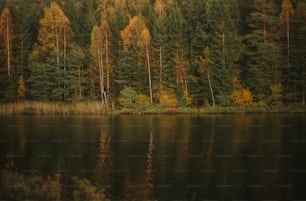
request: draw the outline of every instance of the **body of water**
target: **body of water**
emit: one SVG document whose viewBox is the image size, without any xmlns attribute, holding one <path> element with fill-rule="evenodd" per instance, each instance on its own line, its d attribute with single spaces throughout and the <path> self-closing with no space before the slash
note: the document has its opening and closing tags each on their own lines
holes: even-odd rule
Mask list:
<svg viewBox="0 0 306 201">
<path fill-rule="evenodd" d="M 39 173 L 45 175 L 51 175 L 56 173 L 90 179 L 99 188 L 104 188 L 107 196 L 112 200 L 158 200 L 163 201 L 224 200 L 261 200 L 280 200 L 289 201 L 306 200 L 306 114 L 267 114 L 265 115 L 209 115 L 205 116 L 187 115 L 126 115 L 104 116 L 4 116 L 0 117 L 0 168 L 5 169 L 6 165 L 13 163 L 16 170 L 22 174 L 28 174 Z"/>
</svg>

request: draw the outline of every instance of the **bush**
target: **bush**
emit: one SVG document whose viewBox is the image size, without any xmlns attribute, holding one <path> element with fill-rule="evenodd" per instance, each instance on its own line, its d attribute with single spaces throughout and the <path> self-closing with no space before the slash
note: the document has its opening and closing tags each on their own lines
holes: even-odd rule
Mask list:
<svg viewBox="0 0 306 201">
<path fill-rule="evenodd" d="M 282 92 L 283 92 L 282 85 L 279 83 L 277 84 L 272 85 L 269 87 L 271 91 L 271 94 L 269 98 L 268 97 L 268 101 L 269 105 L 275 105 L 277 106 L 282 105 L 282 97 L 283 99 Z"/>
<path fill-rule="evenodd" d="M 121 107 L 130 108 L 135 108 L 136 106 L 137 95 L 138 95 L 136 91 L 132 88 L 128 87 L 129 88 L 126 88 L 122 90 L 121 89 L 120 95 L 118 101 L 119 99 L 119 103 Z"/>
<path fill-rule="evenodd" d="M 241 88 L 243 89 L 238 89 L 234 90 L 231 94 L 231 99 L 234 105 L 241 106 L 248 106 L 253 104 L 253 98 L 251 93 L 249 89 Z"/>
<path fill-rule="evenodd" d="M 174 92 L 172 91 L 163 91 L 165 90 L 161 91 L 160 96 L 160 104 L 167 107 L 176 107 L 178 104 L 178 100 Z"/>
<path fill-rule="evenodd" d="M 146 106 L 150 105 L 150 97 L 142 94 L 140 94 L 136 96 L 136 104 L 139 106 Z"/>
</svg>

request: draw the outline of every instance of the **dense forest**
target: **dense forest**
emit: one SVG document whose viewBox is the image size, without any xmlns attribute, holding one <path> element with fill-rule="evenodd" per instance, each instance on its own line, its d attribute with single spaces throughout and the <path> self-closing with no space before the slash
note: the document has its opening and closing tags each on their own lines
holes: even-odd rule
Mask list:
<svg viewBox="0 0 306 201">
<path fill-rule="evenodd" d="M 300 0 L 1 0 L 0 5 L 0 102 L 12 102 L 30 100 L 59 102 L 98 101 L 105 107 L 140 105 L 158 105 L 200 107 L 204 105 L 228 106 L 233 105 L 276 105 L 305 104 L 306 82 L 306 1 Z"/>
</svg>

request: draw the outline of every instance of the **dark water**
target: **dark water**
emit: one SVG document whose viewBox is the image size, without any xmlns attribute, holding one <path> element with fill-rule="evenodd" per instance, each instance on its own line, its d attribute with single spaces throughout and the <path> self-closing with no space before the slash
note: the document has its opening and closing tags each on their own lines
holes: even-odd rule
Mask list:
<svg viewBox="0 0 306 201">
<path fill-rule="evenodd" d="M 216 115 L 204 116 L 175 115 L 145 116 L 135 115 L 99 116 L 16 116 L 0 117 L 0 168 L 4 169 L 7 163 L 14 161 L 17 170 L 23 174 L 38 172 L 45 175 L 49 175 L 59 172 L 64 175 L 76 176 L 80 178 L 88 178 L 96 185 L 106 189 L 106 194 L 113 200 L 190 200 L 285 200 L 306 200 L 306 114 L 278 114 L 276 115 L 230 115 L 220 116 Z"/>
</svg>

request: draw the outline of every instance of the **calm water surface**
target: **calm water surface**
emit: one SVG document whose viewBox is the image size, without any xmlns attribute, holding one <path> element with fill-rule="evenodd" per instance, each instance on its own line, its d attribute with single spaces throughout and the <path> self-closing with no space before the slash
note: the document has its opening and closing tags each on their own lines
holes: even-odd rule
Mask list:
<svg viewBox="0 0 306 201">
<path fill-rule="evenodd" d="M 74 176 L 90 179 L 96 185 L 106 189 L 106 194 L 113 200 L 162 200 L 166 201 L 179 200 L 273 200 L 306 200 L 306 114 L 272 114 L 270 115 L 219 115 L 199 116 L 181 115 L 150 115 L 146 116 L 136 115 L 100 116 L 10 116 L 0 117 L 0 168 L 4 169 L 7 163 L 14 161 L 17 170 L 25 175 L 36 172 L 46 175 L 51 175 L 58 172 L 64 175 Z"/>
</svg>

